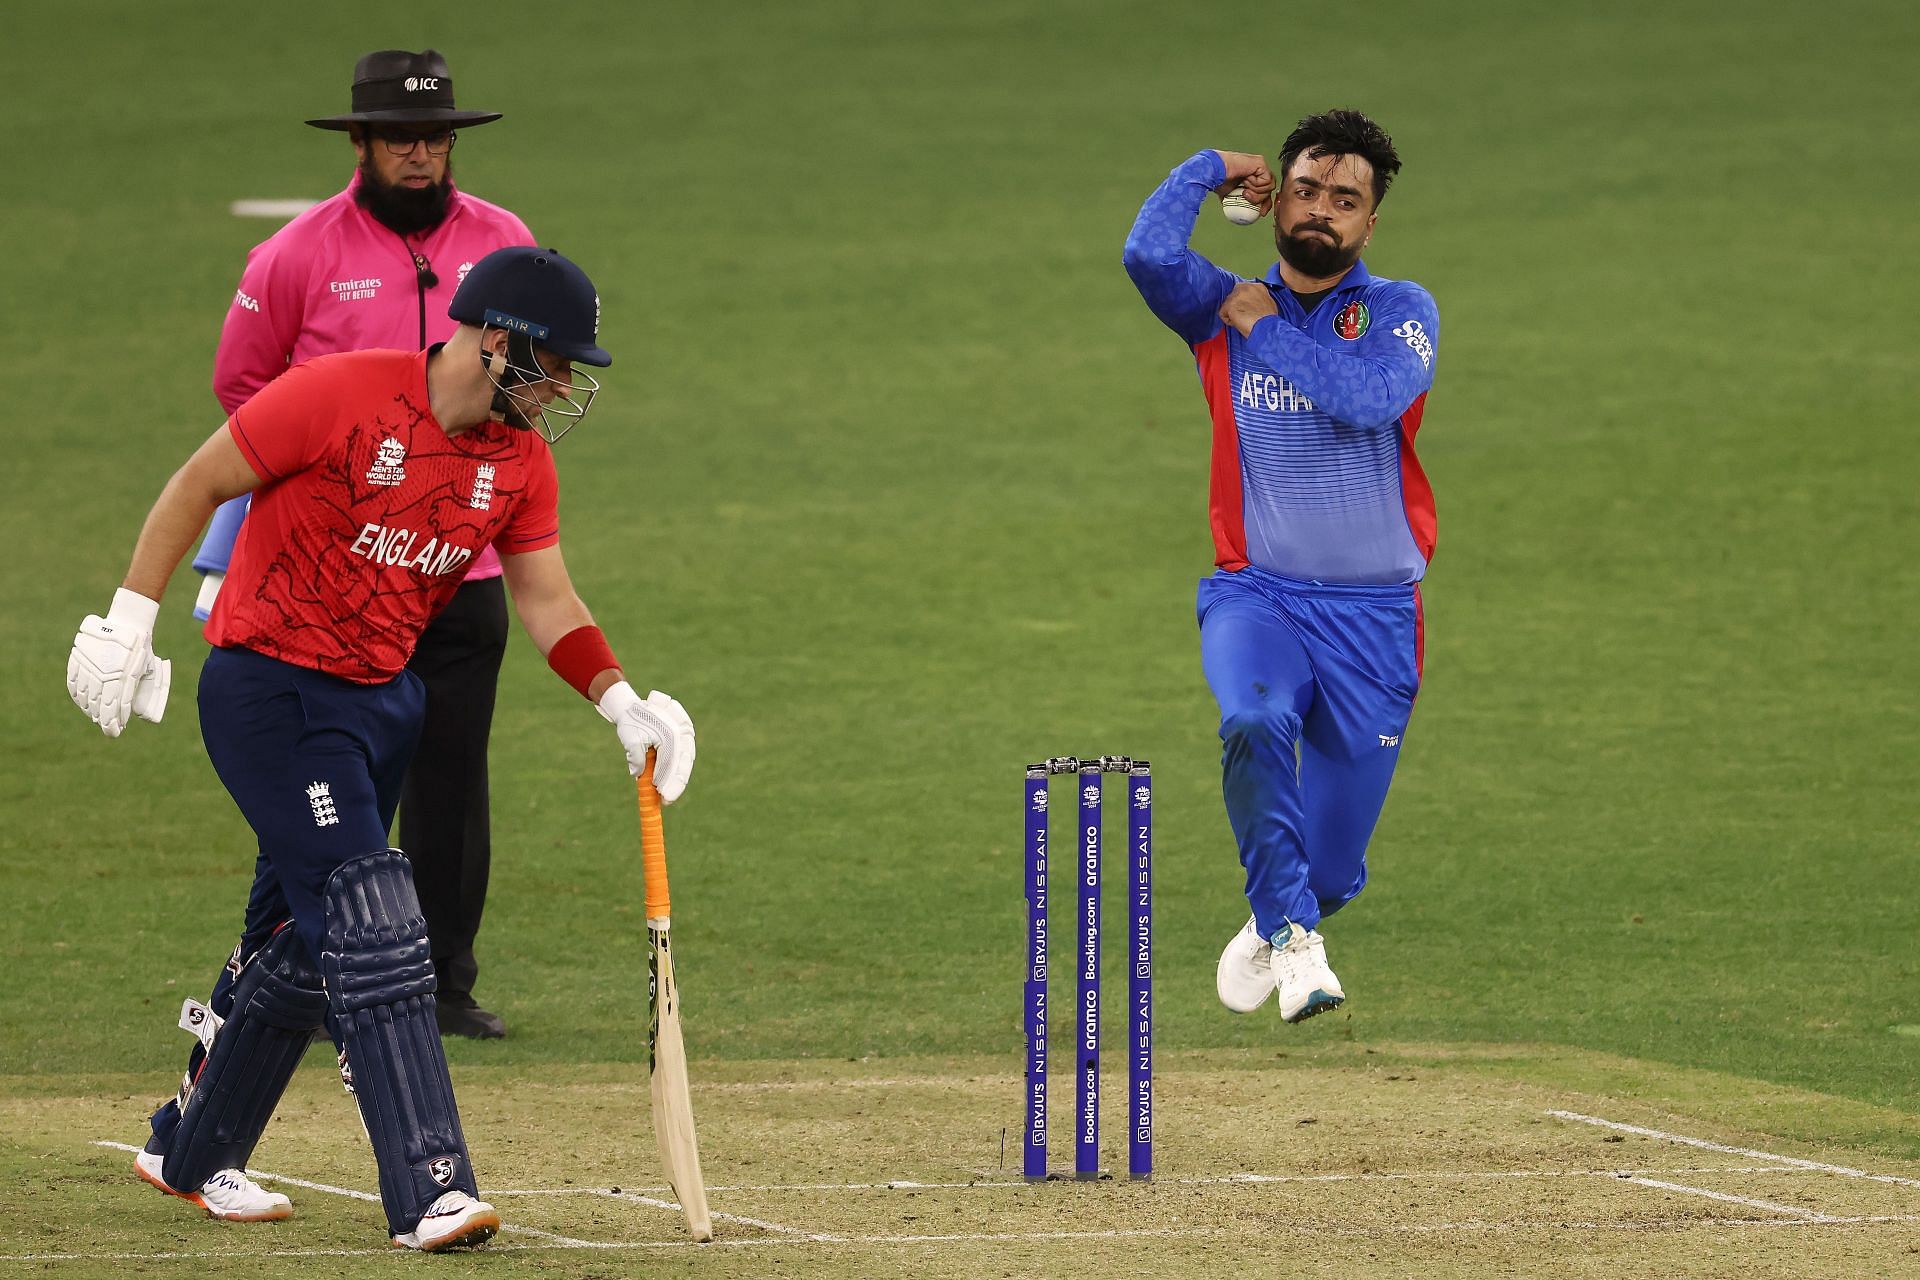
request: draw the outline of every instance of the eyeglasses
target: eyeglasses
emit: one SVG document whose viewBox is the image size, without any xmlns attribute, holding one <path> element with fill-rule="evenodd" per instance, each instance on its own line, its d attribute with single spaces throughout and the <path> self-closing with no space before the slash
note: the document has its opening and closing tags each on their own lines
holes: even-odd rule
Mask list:
<svg viewBox="0 0 1920 1280">
<path fill-rule="evenodd" d="M 375 136 L 380 140 L 389 154 L 396 156 L 406 156 L 411 154 L 419 144 L 424 144 L 427 154 L 433 156 L 444 156 L 452 150 L 458 136 L 452 129 L 427 135 L 423 135 L 384 131 L 376 132 Z"/>
</svg>

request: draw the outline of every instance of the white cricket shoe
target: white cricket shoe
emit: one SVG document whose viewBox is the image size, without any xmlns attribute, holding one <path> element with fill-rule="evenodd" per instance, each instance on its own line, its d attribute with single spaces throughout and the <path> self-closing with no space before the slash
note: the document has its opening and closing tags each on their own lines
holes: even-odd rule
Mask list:
<svg viewBox="0 0 1920 1280">
<path fill-rule="evenodd" d="M 1235 934 L 1221 954 L 1216 971 L 1216 986 L 1220 1002 L 1235 1013 L 1252 1013 L 1273 998 L 1276 990 L 1275 977 L 1271 962 L 1272 944 L 1260 934 L 1255 921 L 1251 916 L 1245 926 Z"/>
<path fill-rule="evenodd" d="M 1286 1022 L 1296 1023 L 1339 1006 L 1345 998 L 1339 981 L 1327 964 L 1323 937 L 1315 932 L 1289 921 L 1284 935 L 1276 933 L 1270 957 L 1273 977 L 1278 989 L 1282 1016 Z"/>
<path fill-rule="evenodd" d="M 458 1189 L 441 1194 L 422 1216 L 413 1231 L 392 1237 L 394 1247 L 415 1249 L 429 1252 L 478 1245 L 490 1238 L 500 1229 L 500 1218 L 494 1207 Z"/>
<path fill-rule="evenodd" d="M 163 1192 L 184 1199 L 201 1207 L 213 1218 L 224 1221 L 250 1222 L 282 1220 L 292 1216 L 291 1202 L 287 1196 L 263 1189 L 238 1168 L 217 1171 L 195 1192 L 178 1191 L 166 1184 L 162 1177 L 163 1154 L 143 1151 L 136 1155 L 136 1172 L 146 1182 Z"/>
</svg>

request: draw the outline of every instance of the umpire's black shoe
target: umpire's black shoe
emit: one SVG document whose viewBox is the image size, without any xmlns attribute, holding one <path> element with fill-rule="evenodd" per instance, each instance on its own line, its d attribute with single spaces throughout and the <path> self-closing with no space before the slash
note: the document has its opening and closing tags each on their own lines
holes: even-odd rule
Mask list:
<svg viewBox="0 0 1920 1280">
<path fill-rule="evenodd" d="M 505 1038 L 506 1032 L 503 1020 L 497 1015 L 479 1007 L 470 995 L 442 996 L 437 1000 L 437 1022 L 441 1034 L 476 1039 Z"/>
</svg>

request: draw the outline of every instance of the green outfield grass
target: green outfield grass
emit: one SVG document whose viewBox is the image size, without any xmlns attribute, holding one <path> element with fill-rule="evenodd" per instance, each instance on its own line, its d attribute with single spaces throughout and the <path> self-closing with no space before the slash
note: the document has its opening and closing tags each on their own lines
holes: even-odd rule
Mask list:
<svg viewBox="0 0 1920 1280">
<path fill-rule="evenodd" d="M 631 672 L 681 698 L 700 726 L 699 769 L 668 823 L 690 1051 L 724 1061 L 1020 1054 L 1019 765 L 1049 752 L 1150 756 L 1158 785 L 1159 1030 L 1169 1050 L 1330 1049 L 1333 1043 L 1549 1044 L 1920 1113 L 1915 854 L 1919 722 L 1910 302 L 1920 291 L 1910 64 L 1920 24 L 1906 3 L 1529 5 L 1185 6 L 1135 4 L 480 6 L 395 19 L 390 8 L 92 3 L 11 14 L 9 187 L 0 201 L 0 329 L 12 377 L 0 672 L 0 1077 L 147 1072 L 162 1093 L 187 1042 L 171 1025 L 182 994 L 202 995 L 232 941 L 251 868 L 251 839 L 201 753 L 191 697 L 204 645 L 187 614 L 194 576 L 175 578 L 157 644 L 176 664 L 169 719 L 105 742 L 68 703 L 61 668 L 79 617 L 108 603 L 152 497 L 219 417 L 208 386 L 215 337 L 246 251 L 273 224 L 228 216 L 233 199 L 331 195 L 349 175 L 347 144 L 298 121 L 345 108 L 348 68 L 370 47 L 436 45 L 449 55 L 462 102 L 508 115 L 461 138 L 456 173 L 594 273 L 615 364 L 590 418 L 558 447 L 568 564 Z M 1275 151 L 1295 117 L 1336 104 L 1364 107 L 1392 130 L 1405 160 L 1368 265 L 1428 285 L 1443 316 L 1436 379 L 1419 442 L 1440 506 L 1440 549 L 1427 584 L 1427 679 L 1371 858 L 1372 887 L 1324 930 L 1350 1005 L 1303 1027 L 1225 1014 L 1211 991 L 1215 955 L 1244 917 L 1191 610 L 1207 567 L 1207 420 L 1187 353 L 1144 309 L 1118 264 L 1133 210 L 1170 167 L 1201 147 Z M 613 734 L 515 635 L 493 740 L 495 864 L 479 992 L 513 1028 L 503 1044 L 451 1046 L 456 1071 L 644 1059 L 637 841 L 631 790 Z M 1205 215 L 1198 247 L 1245 275 L 1267 266 L 1271 241 Z M 1862 1149 L 1920 1156 L 1908 1126 L 1852 1135 Z M 1810 1110 L 1771 1130 L 1815 1142 L 1826 1120 Z"/>
</svg>

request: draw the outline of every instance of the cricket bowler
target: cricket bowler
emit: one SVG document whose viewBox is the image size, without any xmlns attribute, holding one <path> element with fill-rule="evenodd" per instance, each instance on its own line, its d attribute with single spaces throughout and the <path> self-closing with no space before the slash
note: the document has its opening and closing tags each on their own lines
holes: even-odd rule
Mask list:
<svg viewBox="0 0 1920 1280">
<path fill-rule="evenodd" d="M 1391 782 L 1421 677 L 1423 629 L 1419 586 L 1436 547 L 1436 507 L 1413 446 L 1433 377 L 1439 324 L 1434 300 L 1419 284 L 1371 275 L 1361 258 L 1400 160 L 1387 133 L 1359 111 L 1334 110 L 1302 119 L 1281 148 L 1277 172 L 1259 154 L 1206 150 L 1186 160 L 1147 198 L 1125 243 L 1124 266 L 1151 311 L 1191 348 L 1212 421 L 1210 508 L 1216 570 L 1199 584 L 1197 606 L 1203 671 L 1220 709 L 1224 803 L 1238 847 L 1251 918 L 1225 948 L 1217 968 L 1217 995 L 1230 1010 L 1251 1014 L 1277 995 L 1282 1018 L 1293 1023 L 1339 1006 L 1346 996 L 1327 960 L 1319 923 L 1359 895 L 1367 879 L 1366 850 Z M 1210 193 L 1221 197 L 1230 220 L 1245 223 L 1270 213 L 1278 259 L 1260 280 L 1246 280 L 1196 254 L 1187 243 Z"/>
</svg>

